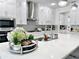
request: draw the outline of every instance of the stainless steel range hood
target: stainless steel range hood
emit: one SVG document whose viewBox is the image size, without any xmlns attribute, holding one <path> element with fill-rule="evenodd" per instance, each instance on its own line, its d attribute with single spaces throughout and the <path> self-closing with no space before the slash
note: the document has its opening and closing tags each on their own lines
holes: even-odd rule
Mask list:
<svg viewBox="0 0 79 59">
<path fill-rule="evenodd" d="M 26 20 L 31 21 L 36 21 L 36 3 L 32 2 L 33 1 L 29 1 L 27 2 L 28 6 L 28 19 Z"/>
</svg>

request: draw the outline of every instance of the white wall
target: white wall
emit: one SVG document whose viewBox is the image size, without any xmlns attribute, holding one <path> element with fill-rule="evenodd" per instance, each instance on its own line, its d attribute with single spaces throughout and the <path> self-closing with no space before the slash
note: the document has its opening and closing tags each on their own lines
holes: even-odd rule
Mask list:
<svg viewBox="0 0 79 59">
<path fill-rule="evenodd" d="M 40 4 L 38 6 L 38 16 L 39 24 L 42 25 L 40 24 L 44 25 L 49 24 L 54 24 L 55 22 L 55 10 L 50 7 Z"/>
</svg>

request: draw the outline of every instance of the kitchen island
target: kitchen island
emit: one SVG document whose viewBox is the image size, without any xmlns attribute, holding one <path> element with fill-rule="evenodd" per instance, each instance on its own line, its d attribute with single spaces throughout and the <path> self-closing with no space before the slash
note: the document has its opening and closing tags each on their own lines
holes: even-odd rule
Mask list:
<svg viewBox="0 0 79 59">
<path fill-rule="evenodd" d="M 72 35 L 74 34 L 59 34 L 59 39 L 55 40 L 47 41 L 39 41 L 38 44 L 38 48 L 34 51 L 33 52 L 21 55 L 22 54 L 14 54 L 9 52 L 9 47 L 8 42 L 6 43 L 0 43 L 0 58 L 3 59 L 65 59 L 63 58 L 67 55 L 77 47 L 79 46 L 79 39 L 78 41 L 79 37 L 78 34 Z"/>
</svg>

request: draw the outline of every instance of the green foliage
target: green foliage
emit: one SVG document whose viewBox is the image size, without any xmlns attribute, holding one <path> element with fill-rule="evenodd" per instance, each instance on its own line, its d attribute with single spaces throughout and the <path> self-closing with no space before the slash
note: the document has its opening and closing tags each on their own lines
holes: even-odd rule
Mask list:
<svg viewBox="0 0 79 59">
<path fill-rule="evenodd" d="M 13 38 L 17 38 L 19 42 L 20 41 L 24 39 L 26 39 L 27 36 L 26 35 L 24 32 L 15 32 L 12 34 Z"/>
<path fill-rule="evenodd" d="M 8 37 L 9 37 L 9 40 L 10 38 L 12 42 L 16 45 L 22 44 L 21 43 L 21 41 L 24 40 L 34 40 L 34 37 L 31 33 L 30 35 L 26 33 L 26 31 L 22 28 L 17 28 L 15 29 L 11 32 L 10 33 Z"/>
<path fill-rule="evenodd" d="M 28 40 L 34 40 L 34 37 L 31 33 L 28 38 Z"/>
<path fill-rule="evenodd" d="M 15 45 L 19 45 L 20 44 L 20 40 L 19 42 L 18 39 L 15 37 L 13 41 Z"/>
<path fill-rule="evenodd" d="M 18 32 L 13 32 L 12 34 L 13 38 L 12 41 L 13 41 L 15 45 L 22 44 L 20 42 L 22 41 L 20 40 L 27 39 L 27 35 L 23 32 L 20 32 L 16 31 Z"/>
</svg>

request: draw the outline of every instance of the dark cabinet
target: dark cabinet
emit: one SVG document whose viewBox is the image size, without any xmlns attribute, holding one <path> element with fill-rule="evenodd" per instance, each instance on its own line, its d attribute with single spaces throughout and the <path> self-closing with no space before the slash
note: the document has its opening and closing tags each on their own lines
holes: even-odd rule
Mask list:
<svg viewBox="0 0 79 59">
<path fill-rule="evenodd" d="M 11 31 L 0 31 L 0 43 L 5 42 L 7 42 L 8 41 L 7 37 L 7 33 Z"/>
<path fill-rule="evenodd" d="M 7 42 L 8 40 L 7 39 L 7 35 L 1 34 L 0 35 L 0 43 L 3 42 Z"/>
</svg>

